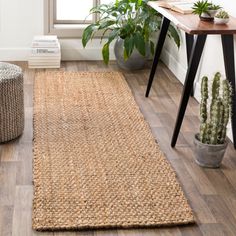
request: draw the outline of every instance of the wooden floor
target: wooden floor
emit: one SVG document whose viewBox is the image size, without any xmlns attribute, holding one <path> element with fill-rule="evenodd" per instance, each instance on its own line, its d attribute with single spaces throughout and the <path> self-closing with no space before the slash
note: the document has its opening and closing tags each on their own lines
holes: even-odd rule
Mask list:
<svg viewBox="0 0 236 236">
<path fill-rule="evenodd" d="M 176 171 L 190 204 L 193 208 L 197 223 L 191 226 L 163 228 L 130 230 L 117 230 L 73 232 L 37 232 L 32 230 L 31 225 L 31 216 L 33 189 L 32 182 L 32 109 L 33 83 L 36 70 L 31 70 L 27 69 L 27 63 L 18 63 L 17 64 L 24 68 L 25 88 L 25 107 L 26 117 L 25 130 L 23 136 L 17 140 L 0 146 L 0 236 L 7 236 L 11 235 L 18 236 L 29 236 L 34 235 L 41 236 L 94 236 L 127 236 L 138 236 L 171 235 L 178 236 L 205 235 L 209 236 L 226 235 L 236 235 L 236 153 L 230 143 L 221 169 L 214 170 L 201 168 L 195 164 L 193 154 L 194 156 L 192 141 L 194 133 L 197 131 L 199 123 L 198 118 L 198 104 L 194 99 L 190 99 L 188 108 L 178 141 L 176 148 L 172 149 L 170 146 L 170 141 L 172 133 L 182 89 L 182 85 L 177 81 L 172 73 L 162 64 L 159 66 L 150 96 L 147 100 L 144 96 L 145 89 L 147 84 L 149 69 L 133 73 L 123 71 L 128 83 L 141 110 L 152 129 L 154 135 L 159 143 L 161 148 Z M 61 70 L 76 71 L 92 71 L 119 70 L 114 62 L 108 67 L 104 66 L 102 62 L 63 62 Z"/>
</svg>

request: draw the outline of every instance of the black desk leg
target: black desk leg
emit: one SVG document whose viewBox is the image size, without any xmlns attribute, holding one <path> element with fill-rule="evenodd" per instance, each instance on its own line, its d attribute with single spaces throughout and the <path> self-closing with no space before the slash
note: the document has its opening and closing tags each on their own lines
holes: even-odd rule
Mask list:
<svg viewBox="0 0 236 236">
<path fill-rule="evenodd" d="M 188 66 L 189 64 L 190 58 L 193 46 L 194 40 L 194 35 L 191 35 L 187 33 L 185 33 L 186 43 L 187 59 Z M 194 92 L 193 88 L 192 87 L 191 95 L 193 98 Z"/>
<path fill-rule="evenodd" d="M 232 129 L 234 146 L 235 150 L 236 148 L 236 99 L 235 80 L 235 72 L 234 49 L 234 40 L 233 35 L 223 35 L 221 36 L 222 40 L 222 44 L 223 50 L 224 60 L 226 75 L 227 79 L 228 79 L 232 86 L 233 91 L 232 104 Z"/>
<path fill-rule="evenodd" d="M 156 49 L 152 66 L 151 70 L 147 87 L 146 94 L 145 96 L 148 97 L 149 95 L 150 90 L 152 85 L 153 80 L 156 70 L 158 63 L 159 58 L 161 54 L 162 49 L 164 44 L 168 29 L 170 22 L 170 20 L 164 17 L 163 16 L 161 27 L 159 36 L 157 44 Z"/>
<path fill-rule="evenodd" d="M 184 88 L 183 89 L 181 101 L 175 126 L 172 138 L 171 145 L 173 147 L 175 146 L 178 136 L 180 129 L 187 105 L 189 98 L 191 92 L 198 67 L 207 36 L 208 35 L 198 35 L 194 42 L 193 47 L 193 49 L 191 54 L 188 68 L 185 80 Z"/>
</svg>

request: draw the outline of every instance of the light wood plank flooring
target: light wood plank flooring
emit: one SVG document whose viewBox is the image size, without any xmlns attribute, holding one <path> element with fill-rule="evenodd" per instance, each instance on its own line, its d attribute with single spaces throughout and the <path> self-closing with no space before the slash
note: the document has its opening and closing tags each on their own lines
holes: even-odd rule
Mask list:
<svg viewBox="0 0 236 236">
<path fill-rule="evenodd" d="M 0 146 L 0 236 L 29 236 L 33 235 L 40 236 L 142 236 L 166 235 L 180 236 L 203 235 L 209 236 L 226 235 L 236 235 L 236 153 L 230 144 L 221 169 L 214 170 L 201 168 L 195 164 L 193 156 L 194 155 L 192 142 L 193 134 L 197 131 L 199 123 L 198 118 L 198 103 L 191 97 L 176 148 L 172 149 L 170 146 L 170 142 L 182 89 L 182 85 L 176 80 L 174 75 L 161 63 L 158 68 L 152 90 L 149 99 L 145 98 L 144 95 L 148 78 L 149 69 L 132 73 L 128 72 L 122 71 L 128 83 L 141 110 L 152 129 L 154 135 L 175 170 L 192 207 L 198 224 L 189 226 L 179 227 L 129 230 L 118 230 L 71 232 L 36 232 L 31 229 L 31 214 L 33 190 L 32 181 L 32 113 L 33 82 L 36 70 L 31 69 L 27 69 L 27 64 L 23 62 L 16 62 L 24 69 L 25 87 L 25 109 L 26 115 L 24 136 L 17 140 Z M 72 71 L 92 71 L 119 70 L 113 61 L 108 67 L 101 62 L 95 62 L 63 62 L 61 70 Z"/>
</svg>

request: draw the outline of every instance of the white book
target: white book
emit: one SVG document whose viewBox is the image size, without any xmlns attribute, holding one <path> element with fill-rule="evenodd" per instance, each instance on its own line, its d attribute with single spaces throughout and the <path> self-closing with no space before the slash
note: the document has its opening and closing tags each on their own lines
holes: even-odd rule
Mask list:
<svg viewBox="0 0 236 236">
<path fill-rule="evenodd" d="M 39 65 L 44 64 L 46 65 L 51 64 L 49 65 L 54 64 L 52 65 L 60 63 L 60 60 L 45 60 L 47 61 L 38 60 L 32 61 L 34 60 L 29 60 L 28 63 L 32 65 L 35 64 L 33 65 L 37 64 L 41 64 Z"/>
<path fill-rule="evenodd" d="M 45 55 L 50 54 L 48 55 L 53 54 L 60 54 L 60 49 L 59 47 L 57 48 L 32 48 L 31 50 L 31 54 L 34 55 L 41 54 L 39 55 L 43 54 L 47 54 Z"/>
<path fill-rule="evenodd" d="M 31 47 L 34 48 L 59 48 L 59 43 L 57 42 L 50 43 L 48 42 L 34 42 L 33 40 Z"/>
<path fill-rule="evenodd" d="M 35 36 L 33 40 L 35 42 L 50 42 L 48 43 L 53 42 L 58 42 L 58 39 L 56 35 L 38 35 L 40 36 Z"/>
<path fill-rule="evenodd" d="M 50 68 L 56 68 L 54 69 L 59 68 L 60 68 L 60 65 L 50 66 L 45 66 L 47 65 L 42 66 L 38 65 L 39 66 L 35 66 L 29 65 L 28 68 L 33 69 L 37 69 Z"/>
<path fill-rule="evenodd" d="M 28 61 L 54 61 L 61 60 L 61 56 L 36 56 L 38 57 L 34 56 L 32 57 L 31 55 L 28 59 Z"/>
<path fill-rule="evenodd" d="M 38 61 L 36 62 L 28 61 L 29 66 L 30 65 L 35 65 L 33 66 L 40 65 L 44 65 L 48 66 L 53 65 L 59 65 L 60 63 L 59 59 L 58 61 L 48 62 L 40 61 L 42 62 Z"/>
</svg>

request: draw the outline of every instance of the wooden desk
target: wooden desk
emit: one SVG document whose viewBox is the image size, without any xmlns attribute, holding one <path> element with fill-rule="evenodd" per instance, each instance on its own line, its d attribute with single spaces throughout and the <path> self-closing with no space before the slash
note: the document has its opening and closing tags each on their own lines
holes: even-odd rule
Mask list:
<svg viewBox="0 0 236 236">
<path fill-rule="evenodd" d="M 236 19 L 231 16 L 228 25 L 217 25 L 212 22 L 208 22 L 200 21 L 198 16 L 191 14 L 182 14 L 157 6 L 156 2 L 149 2 L 149 5 L 162 15 L 162 22 L 152 67 L 150 74 L 146 92 L 146 97 L 148 97 L 161 53 L 167 33 L 170 22 L 172 22 L 179 28 L 185 32 L 186 40 L 186 46 L 188 63 L 188 67 L 185 80 L 183 91 L 175 126 L 171 142 L 171 147 L 175 146 L 184 116 L 189 98 L 192 90 L 195 77 L 202 54 L 207 36 L 207 35 L 212 34 L 221 35 L 225 68 L 226 76 L 233 88 L 232 121 L 232 129 L 234 146 L 236 149 L 236 102 L 235 79 L 234 54 L 234 34 L 236 34 Z"/>
</svg>

